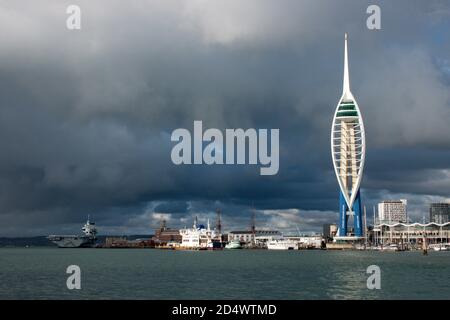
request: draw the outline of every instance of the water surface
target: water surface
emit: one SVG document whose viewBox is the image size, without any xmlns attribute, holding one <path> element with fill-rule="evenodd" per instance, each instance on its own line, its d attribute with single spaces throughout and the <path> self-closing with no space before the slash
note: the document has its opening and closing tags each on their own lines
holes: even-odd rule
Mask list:
<svg viewBox="0 0 450 320">
<path fill-rule="evenodd" d="M 418 252 L 314 251 L 225 250 L 221 251 L 167 251 L 151 249 L 69 249 L 47 248 L 0 248 L 0 299 L 450 299 L 450 252 L 431 252 L 427 257 Z M 66 286 L 66 267 L 73 264 L 81 266 L 81 290 L 68 290 Z M 381 268 L 381 290 L 368 290 L 366 284 L 367 279 L 366 268 L 374 264 Z"/>
</svg>

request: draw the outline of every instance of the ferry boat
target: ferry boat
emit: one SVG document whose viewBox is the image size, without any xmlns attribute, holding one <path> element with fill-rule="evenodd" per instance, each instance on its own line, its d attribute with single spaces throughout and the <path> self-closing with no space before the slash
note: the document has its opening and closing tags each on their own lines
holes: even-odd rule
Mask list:
<svg viewBox="0 0 450 320">
<path fill-rule="evenodd" d="M 220 233 L 215 230 L 210 228 L 209 219 L 206 228 L 203 224 L 198 225 L 196 217 L 192 228 L 186 228 L 179 230 L 182 237 L 181 245 L 176 249 L 183 250 L 208 250 L 206 249 L 214 250 L 221 249 L 221 237 Z"/>
<path fill-rule="evenodd" d="M 46 238 L 56 244 L 60 248 L 74 248 L 87 247 L 91 247 L 95 246 L 97 238 L 96 239 L 97 230 L 94 222 L 90 222 L 88 215 L 88 219 L 86 223 L 83 227 L 82 230 L 84 234 L 82 235 L 50 235 Z"/>
<path fill-rule="evenodd" d="M 239 240 L 234 240 L 230 242 L 225 246 L 225 249 L 242 249 L 242 248 L 241 244 Z"/>
</svg>

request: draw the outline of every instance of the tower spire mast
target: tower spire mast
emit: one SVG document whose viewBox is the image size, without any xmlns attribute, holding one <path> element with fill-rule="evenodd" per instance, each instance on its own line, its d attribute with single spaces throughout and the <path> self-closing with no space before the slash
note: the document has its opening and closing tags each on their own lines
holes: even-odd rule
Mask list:
<svg viewBox="0 0 450 320">
<path fill-rule="evenodd" d="M 349 34 L 345 33 L 345 41 L 344 60 L 344 70 L 343 89 L 343 93 L 344 95 L 350 93 L 350 82 L 349 75 L 348 56 L 348 35 Z"/>
</svg>

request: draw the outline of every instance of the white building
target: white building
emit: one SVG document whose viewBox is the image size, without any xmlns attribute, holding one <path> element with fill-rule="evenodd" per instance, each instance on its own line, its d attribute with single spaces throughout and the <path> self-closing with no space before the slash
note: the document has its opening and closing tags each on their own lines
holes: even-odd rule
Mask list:
<svg viewBox="0 0 450 320">
<path fill-rule="evenodd" d="M 263 246 L 269 241 L 281 239 L 283 235 L 279 231 L 275 230 L 255 230 L 255 232 L 251 231 L 231 231 L 228 235 L 228 241 L 230 242 L 234 240 L 240 241 L 241 243 L 250 244 L 254 244 L 259 246 Z"/>
<path fill-rule="evenodd" d="M 403 199 L 398 200 L 389 200 L 383 201 L 378 204 L 378 216 L 381 223 L 385 222 L 386 223 L 390 223 L 407 222 L 407 212 L 406 208 L 407 204 L 407 200 Z"/>
<path fill-rule="evenodd" d="M 408 246 L 416 246 L 424 241 L 428 244 L 450 243 L 450 222 L 441 224 L 435 223 L 394 223 L 390 224 L 386 223 L 382 223 L 374 227 L 374 233 L 371 238 L 375 245 L 400 244 Z"/>
</svg>

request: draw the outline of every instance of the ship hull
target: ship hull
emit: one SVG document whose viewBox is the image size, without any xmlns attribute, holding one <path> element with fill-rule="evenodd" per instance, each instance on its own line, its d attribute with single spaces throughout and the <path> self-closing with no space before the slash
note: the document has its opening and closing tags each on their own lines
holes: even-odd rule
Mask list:
<svg viewBox="0 0 450 320">
<path fill-rule="evenodd" d="M 95 239 L 90 237 L 71 237 L 59 236 L 61 237 L 55 236 L 47 238 L 55 244 L 60 248 L 86 248 L 95 246 Z"/>
</svg>

